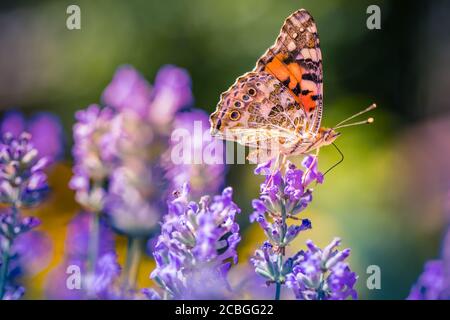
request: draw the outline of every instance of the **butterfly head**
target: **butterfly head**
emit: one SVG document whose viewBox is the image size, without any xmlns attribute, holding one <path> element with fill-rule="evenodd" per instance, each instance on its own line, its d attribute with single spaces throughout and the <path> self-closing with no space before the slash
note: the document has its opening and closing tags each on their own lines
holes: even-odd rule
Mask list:
<svg viewBox="0 0 450 320">
<path fill-rule="evenodd" d="M 333 128 L 321 128 L 320 127 L 318 141 L 319 139 L 321 143 L 319 144 L 324 145 L 329 145 L 333 143 L 341 133 L 340 132 L 336 132 Z"/>
</svg>

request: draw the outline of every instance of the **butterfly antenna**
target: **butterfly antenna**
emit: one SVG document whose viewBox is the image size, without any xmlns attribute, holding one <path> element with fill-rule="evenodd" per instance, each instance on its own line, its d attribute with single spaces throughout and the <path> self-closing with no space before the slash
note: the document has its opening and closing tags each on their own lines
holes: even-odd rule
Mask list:
<svg viewBox="0 0 450 320">
<path fill-rule="evenodd" d="M 341 163 L 344 161 L 344 155 L 341 151 L 334 142 L 333 144 L 332 142 L 332 144 L 336 149 L 337 150 L 341 157 L 341 159 L 326 171 L 323 175 L 324 176 L 329 172 L 336 167 Z"/>
<path fill-rule="evenodd" d="M 374 103 L 365 109 L 355 114 L 340 122 L 336 125 L 335 124 L 334 129 L 341 127 L 340 128 L 344 127 L 342 126 L 340 126 L 347 122 L 359 116 L 376 108 L 376 104 Z M 373 121 L 373 118 L 369 118 L 368 120 L 362 122 L 363 123 L 356 123 L 354 124 L 359 124 L 372 123 Z M 370 122 L 369 120 L 371 119 L 372 119 Z"/>
<path fill-rule="evenodd" d="M 367 120 L 355 122 L 356 123 L 345 124 L 338 126 L 337 126 L 333 129 L 337 129 L 347 127 L 358 125 L 370 124 L 374 122 L 374 118 L 372 117 L 371 117 L 367 119 Z"/>
</svg>

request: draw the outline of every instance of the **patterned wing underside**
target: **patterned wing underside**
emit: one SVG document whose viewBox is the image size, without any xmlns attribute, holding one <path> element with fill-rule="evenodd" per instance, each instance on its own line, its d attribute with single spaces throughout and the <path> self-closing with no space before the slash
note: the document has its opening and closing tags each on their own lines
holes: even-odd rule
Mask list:
<svg viewBox="0 0 450 320">
<path fill-rule="evenodd" d="M 317 133 L 321 123 L 323 104 L 323 84 L 322 57 L 316 25 L 311 15 L 306 10 L 300 9 L 287 18 L 274 45 L 268 49 L 264 55 L 259 59 L 254 70 L 257 72 L 267 72 L 273 75 L 287 88 L 297 102 L 301 105 L 307 116 L 308 121 L 306 131 L 313 133 Z"/>
<path fill-rule="evenodd" d="M 263 150 L 270 150 L 276 145 L 275 149 L 284 151 L 288 153 L 303 140 L 315 135 L 319 130 L 322 114 L 322 59 L 316 26 L 310 14 L 304 10 L 299 10 L 287 18 L 275 43 L 258 61 L 254 70 L 239 77 L 236 81 L 227 91 L 222 94 L 216 110 L 210 117 L 212 135 L 227 140 L 236 141 L 244 145 Z"/>
<path fill-rule="evenodd" d="M 288 89 L 283 85 L 272 75 L 264 71 L 259 72 L 250 72 L 239 78 L 231 88 L 222 94 L 217 109 L 210 117 L 213 135 L 228 140 L 236 141 L 246 146 L 262 148 L 268 148 L 275 143 L 282 144 L 293 144 L 297 138 L 296 129 L 305 127 L 307 122 L 307 115 L 294 98 Z"/>
</svg>

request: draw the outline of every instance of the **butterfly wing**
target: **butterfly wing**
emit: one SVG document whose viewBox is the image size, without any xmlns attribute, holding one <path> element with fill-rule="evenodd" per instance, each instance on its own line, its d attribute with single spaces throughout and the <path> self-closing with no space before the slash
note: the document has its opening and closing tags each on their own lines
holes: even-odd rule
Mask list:
<svg viewBox="0 0 450 320">
<path fill-rule="evenodd" d="M 319 129 L 322 116 L 323 102 L 323 82 L 322 57 L 316 25 L 311 15 L 306 10 L 302 9 L 295 12 L 286 19 L 283 25 L 279 35 L 275 42 L 258 61 L 254 70 L 256 72 L 266 72 L 274 76 L 286 87 L 295 100 L 302 108 L 307 116 L 308 121 L 307 126 L 304 130 L 315 134 Z"/>
<path fill-rule="evenodd" d="M 227 91 L 222 94 L 216 110 L 210 117 L 212 135 L 224 139 L 238 142 L 247 146 L 259 148 L 274 148 L 276 143 L 280 145 L 292 143 L 297 137 L 295 129 L 306 124 L 306 115 L 287 88 L 281 84 L 277 78 L 263 70 L 259 72 L 250 72 L 239 78 Z"/>
</svg>

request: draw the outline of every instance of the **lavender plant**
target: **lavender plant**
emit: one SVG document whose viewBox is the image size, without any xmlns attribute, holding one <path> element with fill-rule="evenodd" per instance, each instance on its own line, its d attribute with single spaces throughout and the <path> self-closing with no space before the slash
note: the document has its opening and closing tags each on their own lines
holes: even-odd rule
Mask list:
<svg viewBox="0 0 450 320">
<path fill-rule="evenodd" d="M 64 135 L 62 126 L 58 117 L 52 113 L 46 112 L 39 112 L 28 119 L 21 113 L 17 111 L 7 111 L 0 123 L 0 132 L 2 136 L 7 133 L 11 134 L 14 138 L 19 138 L 23 132 L 28 132 L 31 136 L 31 142 L 41 157 L 46 157 L 51 164 L 62 158 L 64 151 Z"/>
<path fill-rule="evenodd" d="M 74 164 L 70 186 L 83 210 L 69 223 L 63 262 L 49 276 L 46 291 L 49 298 L 88 299 L 138 299 L 144 296 L 151 299 L 220 299 L 236 297 L 228 281 L 229 269 L 238 262 L 237 247 L 241 239 L 236 218 L 241 209 L 233 202 L 231 188 L 224 188 L 219 195 L 209 196 L 218 192 L 223 185 L 225 172 L 221 143 L 212 139 L 208 131 L 208 115 L 202 111 L 190 108 L 193 102 L 190 77 L 185 70 L 172 66 L 161 67 L 153 86 L 130 65 L 118 69 L 111 82 L 103 92 L 101 105 L 94 104 L 76 113 L 76 123 L 73 128 L 74 142 L 73 152 Z M 308 240 L 306 249 L 286 258 L 288 247 L 300 233 L 311 228 L 311 222 L 300 215 L 312 201 L 312 184 L 323 183 L 323 175 L 318 171 L 316 157 L 305 156 L 301 169 L 289 162 L 269 162 L 258 166 L 254 172 L 265 176 L 258 199 L 252 202 L 254 210 L 249 219 L 262 227 L 267 239 L 251 260 L 257 274 L 275 286 L 275 298 L 280 299 L 282 285 L 290 288 L 297 299 L 344 299 L 357 296 L 354 287 L 357 277 L 345 261 L 350 254 L 350 249 L 338 250 L 340 240 L 336 239 L 322 250 Z M 0 125 L 2 131 L 19 127 L 36 132 L 34 140 L 46 157 L 42 158 L 30 143 L 31 135 L 15 133 L 4 135 L 0 145 L 0 201 L 8 206 L 0 216 L 0 299 L 15 299 L 24 294 L 24 288 L 18 285 L 13 273 L 22 251 L 13 247 L 21 237 L 40 223 L 35 217 L 22 217 L 22 209 L 40 204 L 48 190 L 44 169 L 51 159 L 58 159 L 62 151 L 61 145 L 51 147 L 42 136 L 57 136 L 61 134 L 52 116 L 41 114 L 28 123 L 20 113 L 10 113 Z M 150 275 L 160 288 L 138 291 L 136 281 L 146 244 L 156 260 L 156 268 Z M 176 131 L 189 133 L 190 137 L 186 163 L 174 163 L 172 156 L 181 146 L 172 134 Z M 118 265 L 114 232 L 127 236 L 128 244 L 124 268 Z M 67 269 L 78 266 L 82 276 L 81 290 L 72 291 L 66 285 Z M 160 233 L 155 242 L 150 241 L 159 229 Z"/>
<path fill-rule="evenodd" d="M 423 273 L 419 277 L 417 281 L 413 286 L 407 298 L 409 300 L 450 300 L 450 277 L 449 273 L 450 269 L 450 229 L 448 226 L 443 241 L 441 258 L 427 261 L 425 264 Z"/>
<path fill-rule="evenodd" d="M 168 213 L 164 218 L 161 234 L 158 239 L 153 252 L 157 265 L 151 276 L 163 290 L 163 298 L 180 299 L 223 298 L 231 293 L 225 290 L 229 287 L 226 279 L 228 271 L 232 263 L 237 263 L 237 255 L 236 248 L 241 239 L 239 233 L 239 225 L 235 222 L 236 214 L 240 212 L 239 208 L 232 200 L 232 188 L 225 188 L 221 195 L 214 196 L 211 200 L 209 196 L 202 197 L 198 203 L 190 201 L 190 189 L 188 185 L 184 185 L 182 191 L 176 195 L 174 200 L 169 202 Z M 151 298 L 159 297 L 154 292 L 146 289 L 145 293 Z"/>
<path fill-rule="evenodd" d="M 313 299 L 317 300 L 330 299 L 345 299 L 350 296 L 356 299 L 356 292 L 353 288 L 357 277 L 343 261 L 348 257 L 350 250 L 346 249 L 340 253 L 334 248 L 339 245 L 340 240 L 336 239 L 327 247 L 323 251 L 314 245 L 311 241 L 307 242 L 308 250 L 299 252 L 290 258 L 285 259 L 286 248 L 301 232 L 311 228 L 311 222 L 307 219 L 302 219 L 297 216 L 312 202 L 312 190 L 311 183 L 323 183 L 323 175 L 317 170 L 317 158 L 307 155 L 302 162 L 303 170 L 297 168 L 293 163 L 287 162 L 271 171 L 272 161 L 259 165 L 255 170 L 255 174 L 261 174 L 265 176 L 265 180 L 261 185 L 260 198 L 253 201 L 254 211 L 249 220 L 258 222 L 268 239 L 256 252 L 252 260 L 256 273 L 265 278 L 268 284 L 275 284 L 275 299 L 280 299 L 282 285 L 287 285 L 294 293 L 297 299 Z M 289 219 L 295 222 L 292 224 L 288 224 Z"/>
<path fill-rule="evenodd" d="M 159 71 L 153 88 L 132 66 L 124 66 L 118 69 L 111 82 L 103 92 L 102 101 L 104 107 L 93 105 L 76 114 L 77 122 L 74 128 L 74 142 L 73 154 L 75 160 L 74 175 L 69 185 L 76 191 L 76 198 L 83 208 L 94 216 L 90 230 L 88 269 L 87 278 L 95 276 L 97 263 L 101 258 L 99 254 L 99 221 L 103 217 L 117 233 L 124 234 L 129 242 L 126 261 L 122 278 L 122 297 L 134 297 L 140 262 L 145 249 L 145 244 L 159 228 L 159 222 L 164 211 L 164 200 L 170 189 L 179 184 L 180 180 L 189 180 L 199 172 L 205 172 L 203 177 L 212 178 L 207 172 L 215 172 L 215 189 L 223 182 L 223 165 L 216 165 L 215 171 L 203 170 L 202 164 L 194 168 L 188 165 L 175 169 L 169 155 L 172 147 L 170 136 L 172 129 L 183 127 L 193 128 L 192 122 L 200 116 L 202 122 L 207 119 L 202 112 L 193 110 L 180 110 L 192 104 L 192 96 L 189 76 L 185 70 L 171 66 L 165 66 Z M 195 189 L 200 192 L 207 186 L 200 180 Z"/>
<path fill-rule="evenodd" d="M 350 255 L 350 249 L 345 249 L 341 251 L 336 250 L 336 247 L 340 245 L 340 238 L 335 238 L 329 245 L 322 250 L 315 245 L 311 240 L 307 241 L 308 251 L 300 251 L 297 255 L 292 258 L 292 272 L 286 276 L 286 284 L 294 293 L 297 299 L 304 300 L 344 300 L 350 297 L 357 300 L 357 293 L 354 288 L 357 278 L 356 273 L 352 272 L 349 266 L 343 261 Z"/>
<path fill-rule="evenodd" d="M 0 202 L 8 207 L 0 213 L 0 250 L 1 254 L 0 267 L 0 299 L 18 299 L 24 294 L 24 288 L 16 284 L 11 269 L 13 264 L 19 257 L 14 252 L 13 247 L 18 237 L 28 232 L 39 225 L 39 219 L 32 217 L 24 217 L 21 211 L 25 208 L 29 208 L 40 204 L 48 192 L 47 176 L 43 170 L 48 164 L 47 158 L 42 158 L 38 155 L 38 151 L 34 148 L 30 142 L 31 136 L 26 133 L 21 134 L 18 138 L 14 138 L 12 134 L 6 133 L 2 138 L 0 144 Z"/>
<path fill-rule="evenodd" d="M 107 193 L 108 176 L 110 175 L 114 166 L 115 159 L 114 146 L 112 142 L 114 138 L 114 132 L 111 128 L 114 113 L 112 109 L 108 108 L 103 109 L 96 105 L 91 105 L 86 110 L 78 111 L 76 115 L 77 122 L 73 127 L 74 140 L 73 155 L 74 159 L 73 176 L 69 185 L 76 193 L 76 199 L 81 206 L 93 215 L 89 225 L 89 243 L 87 251 L 85 277 L 83 277 L 84 282 L 83 287 L 89 296 L 93 298 L 93 291 L 88 289 L 87 281 L 94 277 L 97 264 L 100 257 L 100 228 L 102 216 L 104 212 L 105 200 Z M 83 267 L 84 261 L 80 261 L 80 267 Z"/>
<path fill-rule="evenodd" d="M 99 222 L 98 256 L 96 260 L 96 264 L 94 270 L 87 270 L 92 266 L 88 265 L 89 255 L 89 248 L 91 240 L 91 231 L 92 221 L 96 217 L 90 212 L 82 212 L 75 216 L 68 225 L 63 260 L 58 267 L 51 272 L 47 279 L 45 291 L 47 297 L 51 299 L 118 299 L 123 297 L 117 285 L 121 272 L 121 268 L 117 261 L 117 256 L 115 252 L 115 242 L 114 235 L 111 229 L 102 217 Z M 82 281 L 76 278 L 72 281 L 68 278 L 71 274 L 71 270 L 79 271 L 82 275 L 87 275 L 81 278 Z M 67 284 L 67 280 L 71 284 L 68 288 Z"/>
</svg>

